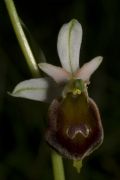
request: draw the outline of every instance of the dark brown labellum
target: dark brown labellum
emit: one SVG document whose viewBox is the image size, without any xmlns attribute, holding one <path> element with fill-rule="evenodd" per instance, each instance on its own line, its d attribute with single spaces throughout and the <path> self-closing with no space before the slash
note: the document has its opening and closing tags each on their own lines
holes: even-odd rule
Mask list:
<svg viewBox="0 0 120 180">
<path fill-rule="evenodd" d="M 103 130 L 99 113 L 99 111 L 96 105 L 93 100 L 89 98 L 87 99 L 86 95 L 83 92 L 79 95 L 73 95 L 72 93 L 68 93 L 65 99 L 57 99 L 53 100 L 52 104 L 50 105 L 48 117 L 49 121 L 49 125 L 45 135 L 46 136 L 46 140 L 50 146 L 60 153 L 62 155 L 70 159 L 82 159 L 86 156 L 87 156 L 95 150 L 102 143 L 103 139 Z"/>
</svg>

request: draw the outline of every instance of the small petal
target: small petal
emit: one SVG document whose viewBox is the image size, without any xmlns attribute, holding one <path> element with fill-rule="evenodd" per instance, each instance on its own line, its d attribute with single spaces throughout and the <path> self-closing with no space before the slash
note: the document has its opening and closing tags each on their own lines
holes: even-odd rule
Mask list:
<svg viewBox="0 0 120 180">
<path fill-rule="evenodd" d="M 38 65 L 40 69 L 50 76 L 51 77 L 58 83 L 66 82 L 70 77 L 70 74 L 63 69 L 59 67 L 46 63 L 39 63 Z"/>
<path fill-rule="evenodd" d="M 34 79 L 26 80 L 22 82 L 21 82 L 16 86 L 11 94 L 12 96 L 17 97 L 25 98 L 33 100 L 41 101 L 46 102 L 51 102 L 51 101 L 54 97 L 56 95 L 54 91 L 54 94 L 51 87 L 52 85 L 54 88 L 54 84 L 53 82 L 51 83 L 50 79 L 44 78 L 37 78 L 39 79 Z"/>
<path fill-rule="evenodd" d="M 65 70 L 73 74 L 79 67 L 79 54 L 82 38 L 82 28 L 80 24 L 77 20 L 73 19 L 68 23 L 63 25 L 60 31 L 58 36 L 58 40 L 57 47 L 60 60 L 62 65 Z"/>
<path fill-rule="evenodd" d="M 96 70 L 98 68 L 102 61 L 103 57 L 99 56 L 97 57 L 96 57 L 89 62 L 84 64 L 77 72 L 75 75 L 76 78 L 79 78 L 85 81 L 89 81 L 89 80 L 91 76 Z"/>
</svg>

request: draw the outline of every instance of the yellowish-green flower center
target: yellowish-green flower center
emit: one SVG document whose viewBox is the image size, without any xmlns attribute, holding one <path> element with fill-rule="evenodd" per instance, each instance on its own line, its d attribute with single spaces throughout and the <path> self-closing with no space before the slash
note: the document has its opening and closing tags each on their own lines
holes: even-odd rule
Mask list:
<svg viewBox="0 0 120 180">
<path fill-rule="evenodd" d="M 65 96 L 69 93 L 72 93 L 74 95 L 79 95 L 86 90 L 86 87 L 84 81 L 80 79 L 73 79 L 69 81 L 69 82 L 65 87 L 63 91 L 63 97 L 67 97 Z"/>
<path fill-rule="evenodd" d="M 81 94 L 81 90 L 79 89 L 73 89 L 73 92 L 72 90 L 73 95 L 80 95 Z"/>
</svg>

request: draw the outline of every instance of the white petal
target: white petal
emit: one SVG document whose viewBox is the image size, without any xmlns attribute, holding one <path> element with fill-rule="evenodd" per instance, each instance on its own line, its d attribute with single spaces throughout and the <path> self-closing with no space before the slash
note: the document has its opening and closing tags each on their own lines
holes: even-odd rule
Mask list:
<svg viewBox="0 0 120 180">
<path fill-rule="evenodd" d="M 41 78 L 37 78 L 39 79 L 34 79 L 26 80 L 22 82 L 21 82 L 16 86 L 11 94 L 12 96 L 17 97 L 25 98 L 38 101 L 49 102 L 54 98 L 53 95 L 53 88 L 51 91 L 51 86 L 52 84 L 49 79 Z M 54 94 L 55 96 L 55 91 Z"/>
<path fill-rule="evenodd" d="M 59 33 L 58 37 L 58 41 L 57 45 L 59 57 L 62 65 L 65 70 L 73 74 L 77 69 L 78 71 L 79 65 L 79 54 L 82 38 L 82 28 L 80 24 L 77 20 L 73 19 L 68 23 L 63 25 Z"/>
<path fill-rule="evenodd" d="M 75 75 L 76 78 L 79 78 L 85 81 L 89 81 L 90 77 L 96 70 L 99 66 L 101 64 L 103 57 L 99 56 L 97 57 L 96 57 L 89 62 L 84 64 L 78 71 Z"/>
<path fill-rule="evenodd" d="M 38 65 L 40 69 L 50 76 L 51 77 L 58 83 L 66 82 L 70 77 L 70 74 L 64 70 L 64 69 L 47 63 L 39 63 Z"/>
</svg>

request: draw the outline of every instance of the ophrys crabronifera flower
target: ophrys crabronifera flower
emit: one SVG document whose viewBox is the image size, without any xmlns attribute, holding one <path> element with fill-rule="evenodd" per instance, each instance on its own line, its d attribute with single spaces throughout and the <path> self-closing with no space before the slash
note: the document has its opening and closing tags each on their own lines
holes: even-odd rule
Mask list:
<svg viewBox="0 0 120 180">
<path fill-rule="evenodd" d="M 86 156 L 87 156 L 100 146 L 103 140 L 103 130 L 101 122 L 100 114 L 97 106 L 94 101 L 90 98 L 88 94 L 87 87 L 90 82 L 90 78 L 94 71 L 98 68 L 102 61 L 101 55 L 93 59 L 89 62 L 84 64 L 80 69 L 79 64 L 79 54 L 82 38 L 82 29 L 80 23 L 74 19 L 68 23 L 63 25 L 59 32 L 57 45 L 58 53 L 62 67 L 58 67 L 47 63 L 42 63 L 38 64 L 41 70 L 51 77 L 49 78 L 40 78 L 27 80 L 20 83 L 16 86 L 12 93 L 13 96 L 18 97 L 26 98 L 34 100 L 46 102 L 50 102 L 50 106 L 48 112 L 48 127 L 45 133 L 45 138 L 49 145 L 62 155 L 70 159 L 76 160 L 82 160 Z"/>
</svg>

